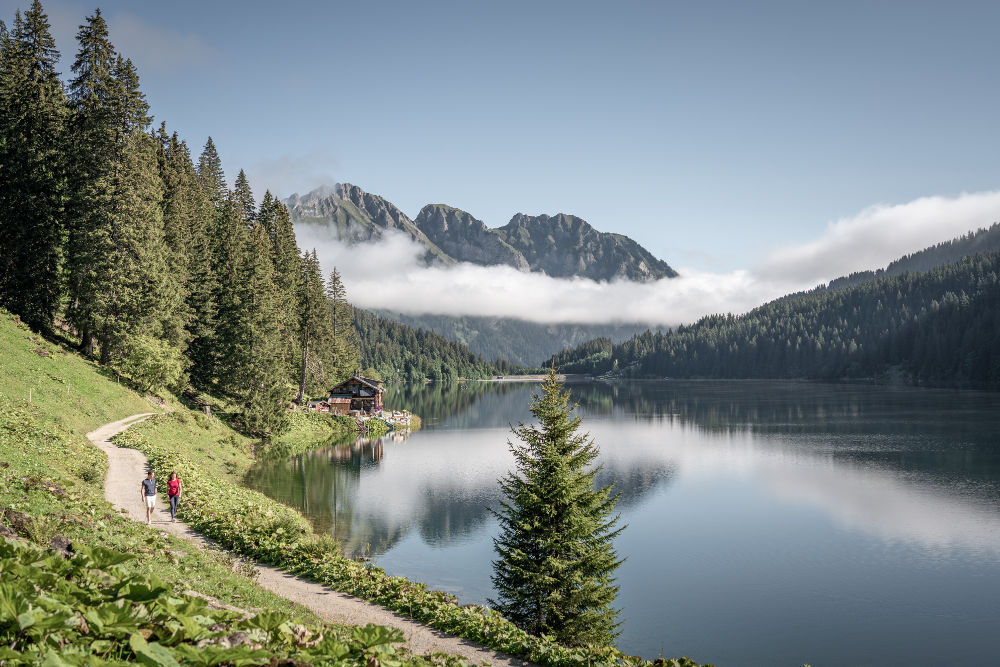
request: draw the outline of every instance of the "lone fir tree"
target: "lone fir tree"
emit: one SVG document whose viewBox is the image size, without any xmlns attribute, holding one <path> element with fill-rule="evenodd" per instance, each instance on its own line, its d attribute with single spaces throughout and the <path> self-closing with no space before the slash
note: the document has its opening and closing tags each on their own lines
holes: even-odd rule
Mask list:
<svg viewBox="0 0 1000 667">
<path fill-rule="evenodd" d="M 618 611 L 613 606 L 619 588 L 612 575 L 621 563 L 613 547 L 613 540 L 623 529 L 613 511 L 619 496 L 611 494 L 611 487 L 595 489 L 593 482 L 600 467 L 592 466 L 599 450 L 588 434 L 577 433 L 583 418 L 572 415 L 568 391 L 561 390 L 553 368 L 530 406 L 538 425 L 520 424 L 512 429 L 520 443 L 509 443 L 517 468 L 499 481 L 506 498 L 496 515 L 500 524 L 500 534 L 493 542 L 499 558 L 494 564 L 493 582 L 498 597 L 489 603 L 515 624 L 530 633 L 548 635 L 567 645 L 608 645 L 619 635 Z"/>
</svg>

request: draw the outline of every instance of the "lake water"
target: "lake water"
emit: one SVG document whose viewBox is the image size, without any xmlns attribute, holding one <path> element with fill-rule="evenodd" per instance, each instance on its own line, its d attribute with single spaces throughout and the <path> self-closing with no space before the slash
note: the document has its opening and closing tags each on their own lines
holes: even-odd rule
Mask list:
<svg viewBox="0 0 1000 667">
<path fill-rule="evenodd" d="M 585 383 L 568 385 L 588 431 L 601 448 L 602 482 L 618 484 L 622 521 L 629 525 L 615 544 L 625 562 L 618 571 L 622 650 L 649 658 L 685 656 L 723 666 L 999 664 L 1000 658 L 1000 394 L 797 383 L 664 381 L 621 384 Z M 252 486 L 303 511 L 320 530 L 331 532 L 353 554 L 367 553 L 386 570 L 457 594 L 463 602 L 485 602 L 491 595 L 492 538 L 498 526 L 488 511 L 499 503 L 496 480 L 510 468 L 509 424 L 531 420 L 528 404 L 538 385 L 514 383 L 471 383 L 464 385 L 431 385 L 387 392 L 386 406 L 410 409 L 424 417 L 425 428 L 411 435 L 337 443 L 292 459 L 262 464 L 247 477 Z"/>
</svg>

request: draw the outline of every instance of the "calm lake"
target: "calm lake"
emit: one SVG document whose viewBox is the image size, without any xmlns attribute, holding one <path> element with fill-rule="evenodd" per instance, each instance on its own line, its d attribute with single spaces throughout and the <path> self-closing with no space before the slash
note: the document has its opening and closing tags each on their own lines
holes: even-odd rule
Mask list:
<svg viewBox="0 0 1000 667">
<path fill-rule="evenodd" d="M 725 666 L 997 664 L 1000 654 L 1000 394 L 800 383 L 663 381 L 620 384 L 584 383 L 567 385 L 602 453 L 602 482 L 618 484 L 622 519 L 628 526 L 615 545 L 626 561 L 618 571 L 622 650 L 649 658 L 684 656 Z M 407 408 L 424 417 L 424 429 L 406 437 L 394 433 L 380 440 L 332 443 L 308 454 L 260 465 L 247 477 L 250 485 L 304 512 L 317 526 L 342 542 L 348 554 L 368 553 L 384 569 L 459 595 L 462 602 L 484 603 L 491 594 L 492 539 L 497 527 L 488 510 L 498 506 L 497 479 L 510 468 L 509 424 L 530 421 L 529 402 L 538 385 L 517 383 L 471 383 L 390 389 L 384 401 L 389 408 Z"/>
</svg>

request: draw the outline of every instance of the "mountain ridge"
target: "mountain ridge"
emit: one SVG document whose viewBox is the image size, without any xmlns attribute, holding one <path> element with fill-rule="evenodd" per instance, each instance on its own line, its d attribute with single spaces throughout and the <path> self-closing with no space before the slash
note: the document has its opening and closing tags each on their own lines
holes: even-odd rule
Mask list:
<svg viewBox="0 0 1000 667">
<path fill-rule="evenodd" d="M 504 227 L 491 228 L 468 212 L 445 204 L 427 204 L 413 220 L 389 201 L 349 183 L 315 189 L 304 195 L 294 194 L 284 200 L 294 223 L 322 225 L 334 231 L 336 239 L 349 243 L 360 243 L 379 239 L 388 231 L 402 231 L 427 249 L 424 256 L 425 262 L 449 265 L 458 262 L 467 262 L 483 266 L 506 265 L 521 271 L 536 271 L 558 278 L 583 277 L 599 281 L 623 279 L 645 282 L 678 276 L 676 271 L 626 235 L 600 231 L 578 216 L 565 214 L 528 216 L 517 212 Z"/>
</svg>

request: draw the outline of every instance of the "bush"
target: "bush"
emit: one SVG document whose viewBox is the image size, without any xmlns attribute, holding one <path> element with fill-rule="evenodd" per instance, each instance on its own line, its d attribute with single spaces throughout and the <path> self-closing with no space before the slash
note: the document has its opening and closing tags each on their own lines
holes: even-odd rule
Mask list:
<svg viewBox="0 0 1000 667">
<path fill-rule="evenodd" d="M 138 335 L 130 338 L 125 345 L 124 355 L 115 365 L 116 370 L 131 380 L 139 391 L 144 393 L 164 388 L 177 388 L 184 374 L 184 359 L 180 349 L 152 336 Z"/>
</svg>

